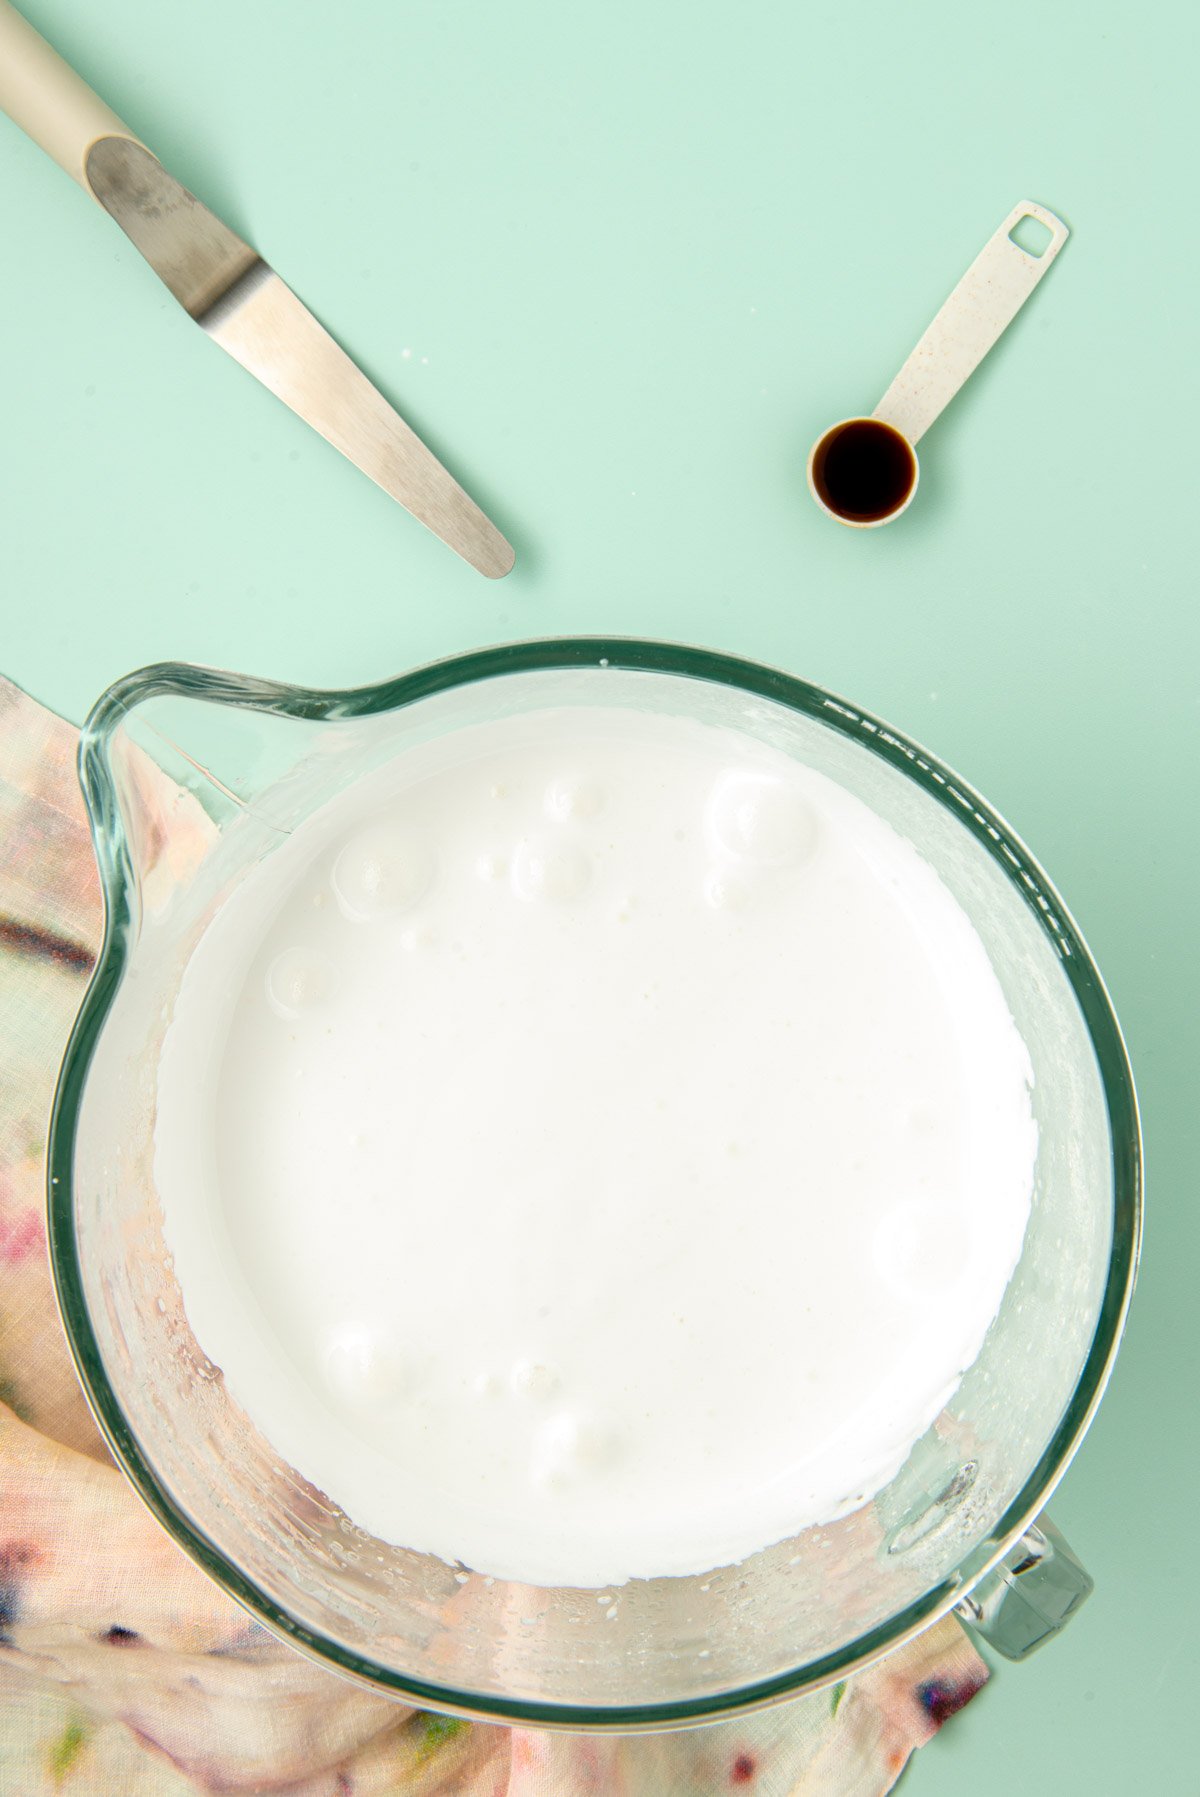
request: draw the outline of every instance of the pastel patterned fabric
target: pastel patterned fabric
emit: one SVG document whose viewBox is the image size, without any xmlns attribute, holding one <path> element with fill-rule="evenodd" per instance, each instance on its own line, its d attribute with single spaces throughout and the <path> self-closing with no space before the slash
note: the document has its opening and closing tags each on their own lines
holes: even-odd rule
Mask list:
<svg viewBox="0 0 1200 1797">
<path fill-rule="evenodd" d="M 287 1797 L 695 1797 L 727 1792 L 755 1797 L 874 1797 L 891 1789 L 910 1755 L 986 1682 L 987 1668 L 951 1619 L 848 1683 L 746 1718 L 673 1734 L 617 1738 L 510 1730 L 408 1709 L 356 1687 L 310 1662 L 251 1620 L 178 1550 L 116 1470 L 82 1398 L 56 1312 L 43 1227 L 45 1130 L 58 1064 L 100 940 L 101 900 L 75 767 L 76 731 L 0 679 L 0 1797 L 184 1797 L 190 1793 L 274 1793 Z M 202 822 L 175 788 L 146 768 L 146 806 L 160 822 L 158 875 L 165 880 Z"/>
</svg>

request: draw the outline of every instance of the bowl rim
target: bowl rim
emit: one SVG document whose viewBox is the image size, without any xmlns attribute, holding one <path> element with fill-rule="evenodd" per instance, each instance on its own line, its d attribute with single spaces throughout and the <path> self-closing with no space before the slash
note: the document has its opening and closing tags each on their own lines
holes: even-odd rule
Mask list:
<svg viewBox="0 0 1200 1797">
<path fill-rule="evenodd" d="M 91 825 L 104 903 L 103 941 L 64 1055 L 50 1119 L 47 1161 L 48 1240 L 55 1291 L 69 1347 L 89 1405 L 114 1457 L 152 1513 L 190 1558 L 254 1617 L 303 1653 L 388 1695 L 472 1719 L 587 1731 L 664 1729 L 723 1718 L 835 1683 L 909 1640 L 953 1609 L 998 1563 L 1038 1515 L 1086 1434 L 1112 1370 L 1132 1295 L 1141 1244 L 1143 1201 L 1142 1144 L 1136 1092 L 1120 1027 L 1099 971 L 1062 899 L 1014 831 L 973 789 L 919 744 L 878 718 L 799 676 L 718 650 L 642 638 L 573 636 L 504 643 L 447 657 L 382 682 L 349 689 L 309 688 L 181 663 L 156 663 L 117 680 L 97 701 L 80 732 L 79 773 Z M 132 922 L 132 862 L 118 804 L 110 755 L 114 736 L 130 710 L 154 696 L 195 698 L 290 719 L 345 721 L 397 710 L 453 688 L 532 671 L 608 669 L 680 676 L 734 688 L 781 704 L 854 741 L 916 782 L 970 832 L 1006 875 L 1055 951 L 1081 1011 L 1096 1056 L 1110 1127 L 1114 1204 L 1111 1256 L 1095 1332 L 1071 1400 L 1028 1478 L 991 1530 L 956 1571 L 896 1614 L 831 1653 L 770 1677 L 692 1699 L 613 1706 L 548 1702 L 460 1690 L 401 1674 L 312 1629 L 282 1609 L 211 1541 L 178 1506 L 145 1457 L 105 1370 L 84 1294 L 74 1215 L 74 1150 L 89 1063 L 125 969 Z"/>
</svg>

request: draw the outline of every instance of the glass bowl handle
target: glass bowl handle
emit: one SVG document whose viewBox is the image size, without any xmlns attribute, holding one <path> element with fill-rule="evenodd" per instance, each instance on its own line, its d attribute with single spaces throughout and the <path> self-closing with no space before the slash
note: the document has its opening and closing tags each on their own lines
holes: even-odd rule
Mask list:
<svg viewBox="0 0 1200 1797">
<path fill-rule="evenodd" d="M 1048 1515 L 1042 1513 L 1002 1559 L 956 1607 L 956 1615 L 1001 1655 L 1011 1660 L 1022 1660 L 1067 1625 L 1094 1589 L 1094 1582 Z"/>
</svg>

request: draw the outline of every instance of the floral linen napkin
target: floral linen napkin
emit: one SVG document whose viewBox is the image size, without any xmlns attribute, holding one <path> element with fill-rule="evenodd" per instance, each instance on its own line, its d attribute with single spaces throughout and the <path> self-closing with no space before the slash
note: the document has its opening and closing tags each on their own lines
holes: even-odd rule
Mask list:
<svg viewBox="0 0 1200 1797">
<path fill-rule="evenodd" d="M 874 1797 L 891 1789 L 910 1756 L 986 1682 L 987 1668 L 951 1618 L 847 1683 L 745 1718 L 672 1734 L 620 1737 L 554 1734 L 465 1722 L 393 1704 L 311 1663 L 252 1620 L 185 1557 L 147 1512 L 113 1464 L 86 1407 L 70 1360 L 53 1296 L 44 1229 L 45 1128 L 59 1062 L 101 935 L 100 893 L 75 768 L 76 731 L 0 678 L 0 1797 L 184 1797 L 190 1793 L 276 1793 L 281 1797 L 698 1797 L 744 1791 L 748 1797 Z M 148 802 L 156 816 L 178 806 L 178 792 L 148 768 Z M 162 833 L 162 876 L 181 844 Z"/>
</svg>

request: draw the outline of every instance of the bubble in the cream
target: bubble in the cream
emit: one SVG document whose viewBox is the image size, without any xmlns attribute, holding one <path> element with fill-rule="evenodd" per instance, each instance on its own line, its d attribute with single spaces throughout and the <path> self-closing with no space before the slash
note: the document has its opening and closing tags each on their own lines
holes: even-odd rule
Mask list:
<svg viewBox="0 0 1200 1797">
<path fill-rule="evenodd" d="M 563 1410 L 548 1418 L 534 1438 L 529 1471 L 535 1484 L 552 1487 L 566 1485 L 582 1478 L 600 1476 L 620 1458 L 620 1438 L 615 1430 L 596 1420 Z"/>
<path fill-rule="evenodd" d="M 528 901 L 541 900 L 562 903 L 576 899 L 586 890 L 591 877 L 591 862 L 583 850 L 571 844 L 552 846 L 543 843 L 523 841 L 517 848 L 512 865 L 512 884 L 518 896 Z"/>
<path fill-rule="evenodd" d="M 428 924 L 419 924 L 406 928 L 400 935 L 400 946 L 407 953 L 420 954 L 434 949 L 438 943 L 438 936 L 436 930 Z"/>
<path fill-rule="evenodd" d="M 605 791 L 599 783 L 585 779 L 565 776 L 552 781 L 546 791 L 544 802 L 546 813 L 557 821 L 586 820 L 598 815 L 605 803 Z"/>
<path fill-rule="evenodd" d="M 708 807 L 708 824 L 717 844 L 728 854 L 762 866 L 782 866 L 804 861 L 813 850 L 818 832 L 815 812 L 803 793 L 785 778 L 754 772 L 726 772 L 715 785 Z"/>
<path fill-rule="evenodd" d="M 491 883 L 503 878 L 507 870 L 507 859 L 501 854 L 490 852 L 483 852 L 476 858 L 475 871 L 478 878 L 484 882 Z"/>
<path fill-rule="evenodd" d="M 881 1278 L 897 1295 L 909 1299 L 923 1299 L 945 1289 L 965 1274 L 972 1253 L 969 1226 L 954 1206 L 930 1199 L 919 1198 L 902 1201 L 889 1210 L 875 1228 L 872 1243 L 872 1256 Z"/>
<path fill-rule="evenodd" d="M 713 869 L 707 876 L 704 883 L 704 897 L 710 908 L 720 911 L 732 911 L 740 909 L 745 905 L 748 897 L 748 889 L 745 880 L 735 872 L 723 869 Z"/>
<path fill-rule="evenodd" d="M 334 983 L 332 969 L 322 956 L 297 948 L 290 948 L 272 959 L 266 975 L 266 994 L 272 1009 L 281 1017 L 293 1019 L 321 1004 L 331 993 Z"/>
<path fill-rule="evenodd" d="M 515 1395 L 543 1400 L 553 1395 L 561 1383 L 558 1374 L 551 1368 L 543 1364 L 522 1359 L 515 1362 L 510 1372 L 510 1387 Z"/>
<path fill-rule="evenodd" d="M 404 1359 L 384 1334 L 358 1322 L 351 1322 L 331 1332 L 325 1345 L 323 1371 L 327 1387 L 335 1398 L 355 1408 L 364 1409 L 393 1401 L 411 1385 L 411 1371 Z"/>
<path fill-rule="evenodd" d="M 376 916 L 404 911 L 425 894 L 433 878 L 434 858 L 430 845 L 417 833 L 398 824 L 383 824 L 359 831 L 344 844 L 335 861 L 331 882 L 342 912 L 354 921 L 368 921 Z"/>
</svg>

